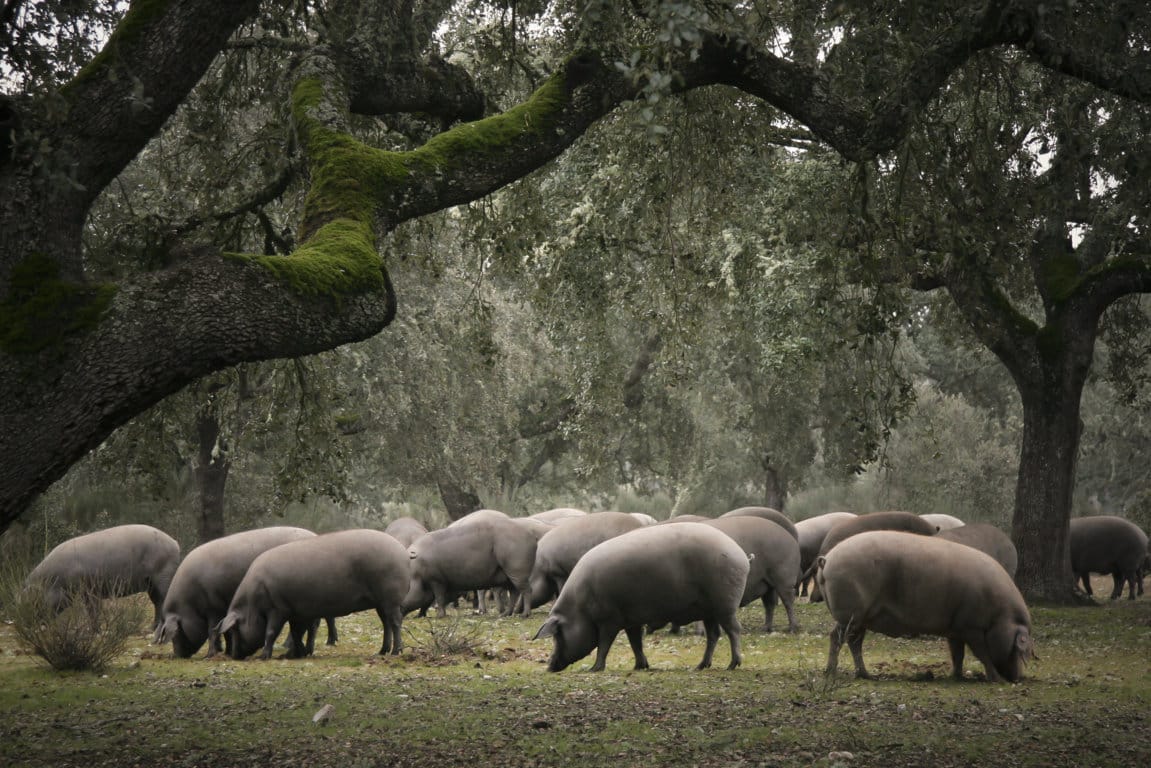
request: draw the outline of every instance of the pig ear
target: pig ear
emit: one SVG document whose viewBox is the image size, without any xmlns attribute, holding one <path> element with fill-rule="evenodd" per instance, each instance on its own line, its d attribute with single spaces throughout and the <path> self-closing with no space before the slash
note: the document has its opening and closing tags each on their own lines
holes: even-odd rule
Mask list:
<svg viewBox="0 0 1151 768">
<path fill-rule="evenodd" d="M 233 612 L 229 612 L 221 622 L 216 626 L 216 632 L 222 635 L 234 628 L 238 620 L 238 615 Z"/>
<path fill-rule="evenodd" d="M 552 616 L 547 619 L 533 638 L 533 640 L 554 636 L 559 627 L 559 618 Z"/>
<path fill-rule="evenodd" d="M 174 615 L 168 615 L 165 619 L 157 628 L 153 638 L 153 644 L 162 644 L 172 640 L 178 630 L 180 625 L 178 616 Z"/>
<path fill-rule="evenodd" d="M 1016 649 L 1023 659 L 1030 659 L 1039 660 L 1039 657 L 1035 654 L 1033 645 L 1029 633 L 1025 630 L 1021 630 L 1016 633 L 1015 644 Z"/>
</svg>

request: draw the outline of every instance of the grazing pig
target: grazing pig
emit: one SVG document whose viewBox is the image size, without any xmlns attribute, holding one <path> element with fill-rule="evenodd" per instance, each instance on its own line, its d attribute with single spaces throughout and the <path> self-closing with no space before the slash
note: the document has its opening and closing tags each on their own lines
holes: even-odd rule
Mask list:
<svg viewBox="0 0 1151 768">
<path fill-rule="evenodd" d="M 642 523 L 629 514 L 617 512 L 597 512 L 568 522 L 556 528 L 540 539 L 531 576 L 531 597 L 533 605 L 541 605 L 559 594 L 576 563 L 592 548 L 605 541 L 628 532 L 644 527 Z"/>
<path fill-rule="evenodd" d="M 713 519 L 702 515 L 686 514 L 681 515 L 676 515 L 658 523 L 662 525 L 677 523 L 692 522 L 706 522 Z"/>
<path fill-rule="evenodd" d="M 546 534 L 558 527 L 554 524 L 530 516 L 528 517 L 520 517 L 510 518 L 513 523 L 530 532 L 536 538 L 537 542 Z"/>
<path fill-rule="evenodd" d="M 749 506 L 735 509 L 723 514 L 721 518 L 750 516 L 772 521 L 784 528 L 792 537 L 798 541 L 798 532 L 794 523 L 780 511 L 767 507 Z"/>
<path fill-rule="evenodd" d="M 429 531 L 423 523 L 413 517 L 405 516 L 392 521 L 386 528 L 384 532 L 396 538 L 406 549 L 418 538 Z"/>
<path fill-rule="evenodd" d="M 379 654 L 398 654 L 402 647 L 401 629 L 403 617 L 400 606 L 409 586 L 408 552 L 391 536 L 379 530 L 359 529 L 325 534 L 288 543 L 269 549 L 255 558 L 236 591 L 218 631 L 228 639 L 229 656 L 242 660 L 262 647 L 262 659 L 270 659 L 276 639 L 287 622 L 292 640 L 289 657 L 297 658 L 310 654 L 313 646 L 302 637 L 322 617 L 345 615 L 374 608 L 383 625 L 384 637 Z"/>
<path fill-rule="evenodd" d="M 1110 599 L 1115 600 L 1122 594 L 1124 583 L 1129 586 L 1129 599 L 1135 599 L 1139 573 L 1147 557 L 1148 547 L 1148 536 L 1141 528 L 1126 519 L 1114 516 L 1092 516 L 1072 519 L 1070 523 L 1070 549 L 1072 570 L 1077 580 L 1081 580 L 1088 595 L 1093 594 L 1090 582 L 1090 573 L 1110 574 L 1115 584 Z"/>
<path fill-rule="evenodd" d="M 564 522 L 570 519 L 582 517 L 588 514 L 582 510 L 574 508 L 556 508 L 530 515 L 531 518 L 554 524 Z"/>
<path fill-rule="evenodd" d="M 411 585 L 403 604 L 404 613 L 425 609 L 435 601 L 439 617 L 446 616 L 446 603 L 454 596 L 467 591 L 511 586 L 515 594 L 509 602 L 507 613 L 510 614 L 520 594 L 528 595 L 523 602 L 523 616 L 531 615 L 530 579 L 538 543 L 533 532 L 511 520 L 492 516 L 463 525 L 453 525 L 429 533 L 415 541 L 408 551 L 411 559 Z"/>
<path fill-rule="evenodd" d="M 639 521 L 644 525 L 655 525 L 658 521 L 654 517 L 645 513 L 631 512 L 630 515 Z"/>
<path fill-rule="evenodd" d="M 89 600 L 124 596 L 146 591 L 154 607 L 153 630 L 160 624 L 163 603 L 180 560 L 180 548 L 176 540 L 154 527 L 138 524 L 118 526 L 72 538 L 56 546 L 28 575 L 25 585 L 43 588 L 49 609 L 56 613 L 62 611 L 78 596 Z"/>
<path fill-rule="evenodd" d="M 812 578 L 813 566 L 818 555 L 823 541 L 830 529 L 840 522 L 857 516 L 852 512 L 831 512 L 800 521 L 795 524 L 797 531 L 801 557 L 800 569 L 802 575 L 800 579 L 800 594 L 804 596 L 808 595 L 808 586 Z"/>
<path fill-rule="evenodd" d="M 603 671 L 609 649 L 621 629 L 625 631 L 635 657 L 635 669 L 649 668 L 642 646 L 644 626 L 668 623 L 683 624 L 702 619 L 707 641 L 704 657 L 697 669 L 709 668 L 721 628 L 730 640 L 732 657 L 729 670 L 741 665 L 740 630 L 737 612 L 747 581 L 749 566 L 745 552 L 730 537 L 712 527 L 697 523 L 642 527 L 599 544 L 584 555 L 576 565 L 536 638 L 553 637 L 554 648 L 547 668 L 556 673 L 597 649 L 593 671 Z"/>
<path fill-rule="evenodd" d="M 1009 536 L 994 525 L 983 523 L 973 523 L 950 529 L 944 530 L 937 534 L 937 538 L 952 541 L 972 547 L 989 555 L 1001 564 L 1010 576 L 1014 578 L 1018 562 L 1017 551 Z"/>
<path fill-rule="evenodd" d="M 490 509 L 481 509 L 472 512 L 450 523 L 448 527 L 457 527 L 470 524 L 492 520 L 505 520 L 512 519 L 507 514 L 501 511 Z"/>
<path fill-rule="evenodd" d="M 939 513 L 926 513 L 919 515 L 923 520 L 937 527 L 940 532 L 966 525 L 964 521 L 951 515 Z"/>
<path fill-rule="evenodd" d="M 190 658 L 208 640 L 207 657 L 211 659 L 220 648 L 216 628 L 226 614 L 236 591 L 253 561 L 264 552 L 286 543 L 316 537 L 313 532 L 299 527 L 278 526 L 240 532 L 207 542 L 190 551 L 175 572 L 162 609 L 163 618 L 154 638 L 156 643 L 172 642 L 174 655 L 179 658 Z M 335 623 L 328 618 L 328 645 L 336 643 Z"/>
<path fill-rule="evenodd" d="M 819 555 L 825 555 L 841 542 L 861 532 L 880 530 L 897 530 L 925 536 L 933 536 L 938 532 L 938 528 L 915 514 L 906 512 L 889 511 L 865 514 L 839 523 L 832 527 L 825 537 L 819 551 Z M 819 584 L 817 580 L 811 591 L 810 602 L 819 602 L 823 600 Z M 804 577 L 810 575 L 811 571 L 803 573 Z"/>
<path fill-rule="evenodd" d="M 818 559 L 817 581 L 836 624 L 831 633 L 827 674 L 836 672 L 841 645 L 846 640 L 853 656 L 857 677 L 869 677 L 861 652 L 866 630 L 899 637 L 935 635 L 947 638 L 955 677 L 962 680 L 965 645 L 983 663 L 988 681 L 1019 681 L 1024 663 L 1033 656 L 1029 612 L 1021 594 L 1000 564 L 991 557 L 971 547 L 946 540 L 899 531 L 863 532 L 845 541 Z"/>
<path fill-rule="evenodd" d="M 756 599 L 761 599 L 765 612 L 765 632 L 773 632 L 773 615 L 777 596 L 782 601 L 788 616 L 788 632 L 795 632 L 799 629 L 794 615 L 795 581 L 799 572 L 800 556 L 799 544 L 785 529 L 772 521 L 754 516 L 736 517 L 725 516 L 705 523 L 729 536 L 742 548 L 749 558 L 749 571 L 746 587 L 740 603 L 741 607 L 747 605 Z"/>
</svg>

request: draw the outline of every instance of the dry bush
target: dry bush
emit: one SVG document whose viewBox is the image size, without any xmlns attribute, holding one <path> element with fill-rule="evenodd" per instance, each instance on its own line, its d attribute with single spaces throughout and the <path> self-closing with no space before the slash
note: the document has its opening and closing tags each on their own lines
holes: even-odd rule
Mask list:
<svg viewBox="0 0 1151 768">
<path fill-rule="evenodd" d="M 141 632 L 144 622 L 151 617 L 150 607 L 137 599 L 100 599 L 101 590 L 94 584 L 83 585 L 73 592 L 72 604 L 57 615 L 51 606 L 44 585 L 33 584 L 24 587 L 19 580 L 8 577 L 4 589 L 8 597 L 4 601 L 18 641 L 24 649 L 38 656 L 53 669 L 101 671 L 124 652 L 131 637 Z"/>
<path fill-rule="evenodd" d="M 423 641 L 416 639 L 409 629 L 409 637 L 413 639 L 412 645 L 434 656 L 476 655 L 480 646 L 483 627 L 475 622 L 469 622 L 459 613 L 450 613 L 447 617 L 433 619 L 426 624 L 427 635 Z"/>
</svg>

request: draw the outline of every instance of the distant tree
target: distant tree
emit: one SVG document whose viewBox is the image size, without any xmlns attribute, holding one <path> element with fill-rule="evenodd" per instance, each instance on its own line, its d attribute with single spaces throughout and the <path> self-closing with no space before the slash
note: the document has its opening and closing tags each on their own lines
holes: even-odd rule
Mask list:
<svg viewBox="0 0 1151 768">
<path fill-rule="evenodd" d="M 1151 192 L 1141 150 L 1151 123 L 1146 107 L 1050 73 L 1005 51 L 975 59 L 955 76 L 952 88 L 926 111 L 925 118 L 888 168 L 879 169 L 880 183 L 864 216 L 879 215 L 874 225 L 865 218 L 860 227 L 876 236 L 867 247 L 883 252 L 886 233 L 895 233 L 891 246 L 899 268 L 917 288 L 943 288 L 974 335 L 1009 371 L 1022 403 L 1022 436 L 1012 529 L 1020 560 L 1016 579 L 1028 596 L 1058 601 L 1069 599 L 1072 584 L 1067 523 L 1071 514 L 1082 430 L 1081 403 L 1104 313 L 1122 297 L 1151 290 Z M 1151 34 L 1151 29 L 1135 25 L 1131 34 Z"/>
</svg>

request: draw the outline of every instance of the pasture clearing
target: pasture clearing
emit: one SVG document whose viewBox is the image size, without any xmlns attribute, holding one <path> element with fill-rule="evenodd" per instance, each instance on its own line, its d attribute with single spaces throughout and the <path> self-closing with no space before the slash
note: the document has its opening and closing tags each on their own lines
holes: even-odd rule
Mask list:
<svg viewBox="0 0 1151 768">
<path fill-rule="evenodd" d="M 586 673 L 591 657 L 556 675 L 544 671 L 552 641 L 531 639 L 547 613 L 537 610 L 529 620 L 457 615 L 405 621 L 405 652 L 398 658 L 375 657 L 382 635 L 373 612 L 340 619 L 341 644 L 302 661 L 175 660 L 167 647 L 150 646 L 144 632 L 105 674 L 55 673 L 17 649 L 11 625 L 0 625 L 0 766 L 144 766 L 575 766 L 688 765 L 710 766 L 859 765 L 910 766 L 1151 766 L 1151 597 L 1088 608 L 1032 608 L 1038 655 L 1020 685 L 986 684 L 979 663 L 968 656 L 966 681 L 953 682 L 943 639 L 892 639 L 869 634 L 863 651 L 876 680 L 856 681 L 847 671 L 830 681 L 823 676 L 830 618 L 824 605 L 799 604 L 800 634 L 762 634 L 762 609 L 743 609 L 745 666 L 727 672 L 728 646 L 721 638 L 714 670 L 696 671 L 704 640 L 692 634 L 655 633 L 644 642 L 654 670 L 634 673 L 626 637 L 617 639 L 604 674 Z M 313 725 L 312 715 L 327 703 L 335 708 L 327 725 Z M 450 641 L 457 646 L 451 654 L 436 653 Z M 840 670 L 852 669 L 844 648 Z"/>
</svg>

